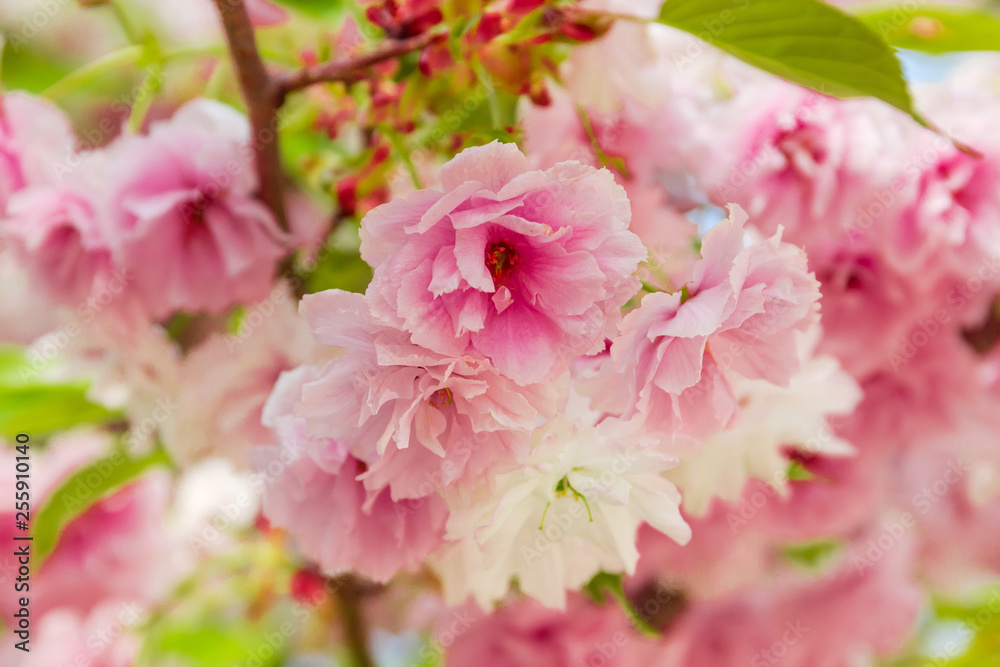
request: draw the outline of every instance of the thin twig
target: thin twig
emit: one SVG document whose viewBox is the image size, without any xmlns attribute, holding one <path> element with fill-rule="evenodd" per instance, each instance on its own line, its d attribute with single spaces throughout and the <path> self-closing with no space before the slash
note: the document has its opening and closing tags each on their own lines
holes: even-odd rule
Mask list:
<svg viewBox="0 0 1000 667">
<path fill-rule="evenodd" d="M 256 45 L 254 30 L 242 0 L 215 0 L 221 17 L 238 79 L 248 108 L 252 134 L 251 143 L 254 153 L 258 184 L 258 196 L 272 212 L 281 228 L 287 231 L 288 227 L 285 211 L 283 188 L 283 175 L 278 140 L 277 113 L 279 102 L 278 88 L 267 72 Z"/>
<path fill-rule="evenodd" d="M 305 67 L 296 72 L 276 76 L 279 102 L 287 94 L 315 84 L 327 82 L 348 82 L 356 79 L 373 66 L 422 49 L 444 33 L 437 31 L 428 31 L 414 37 L 387 43 L 369 53 L 354 57 Z"/>
</svg>

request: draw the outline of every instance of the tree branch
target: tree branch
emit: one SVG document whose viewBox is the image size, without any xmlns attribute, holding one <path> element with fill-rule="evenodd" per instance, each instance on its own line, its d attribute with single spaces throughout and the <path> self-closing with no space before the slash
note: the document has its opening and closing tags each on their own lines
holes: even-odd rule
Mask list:
<svg viewBox="0 0 1000 667">
<path fill-rule="evenodd" d="M 251 146 L 254 152 L 258 186 L 258 196 L 272 212 L 281 228 L 287 232 L 288 226 L 285 211 L 283 189 L 283 175 L 278 141 L 277 110 L 281 97 L 278 93 L 278 88 L 269 76 L 257 49 L 254 30 L 242 0 L 215 0 L 221 17 L 237 75 L 248 108 L 251 127 Z"/>
<path fill-rule="evenodd" d="M 336 591 L 338 602 L 342 616 L 347 643 L 355 660 L 356 667 L 376 667 L 368 647 L 368 638 L 362 611 L 361 592 L 359 582 L 351 575 L 345 575 L 339 579 Z"/>
<path fill-rule="evenodd" d="M 287 94 L 318 83 L 339 81 L 348 82 L 356 79 L 372 66 L 424 48 L 444 33 L 437 31 L 429 31 L 407 39 L 386 43 L 370 53 L 351 58 L 306 67 L 296 72 L 276 76 L 277 99 L 279 103 Z"/>
</svg>

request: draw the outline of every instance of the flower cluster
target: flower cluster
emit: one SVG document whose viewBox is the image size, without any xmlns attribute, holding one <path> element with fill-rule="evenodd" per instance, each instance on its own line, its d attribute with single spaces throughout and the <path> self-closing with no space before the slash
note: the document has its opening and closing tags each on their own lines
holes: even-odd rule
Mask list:
<svg viewBox="0 0 1000 667">
<path fill-rule="evenodd" d="M 304 552 L 331 575 L 349 569 L 380 581 L 429 559 L 445 586 L 446 598 L 460 603 L 470 593 L 484 606 L 505 597 L 514 578 L 523 592 L 550 606 L 564 607 L 566 591 L 580 588 L 600 572 L 633 572 L 637 561 L 636 532 L 645 523 L 682 544 L 691 534 L 679 511 L 680 494 L 664 474 L 697 448 L 686 441 L 728 427 L 740 411 L 726 374 L 785 386 L 800 367 L 795 335 L 813 322 L 818 291 L 801 250 L 774 238 L 744 246 L 745 214 L 739 209 L 703 239 L 702 254 L 679 289 L 635 298 L 641 284 L 635 273 L 648 254 L 630 224 L 629 200 L 610 172 L 568 161 L 537 171 L 515 146 L 497 143 L 465 150 L 441 169 L 439 189 L 420 190 L 372 210 L 361 223 L 362 255 L 375 271 L 365 296 L 334 290 L 307 296 L 299 307 L 317 343 L 344 351 L 326 364 L 304 366 L 283 375 L 265 413 L 291 460 L 268 495 L 267 516 L 297 538 Z M 327 498 L 338 500 L 339 528 L 324 529 Z M 620 312 L 631 301 L 634 305 L 623 321 Z"/>
<path fill-rule="evenodd" d="M 119 301 L 140 307 L 149 319 L 161 320 L 181 311 L 219 313 L 239 303 L 253 303 L 267 295 L 278 262 L 288 251 L 291 242 L 266 208 L 252 196 L 257 185 L 248 158 L 249 128 L 245 118 L 224 104 L 198 99 L 176 112 L 171 121 L 155 124 L 147 135 L 122 135 L 104 147 L 78 153 L 69 123 L 57 110 L 29 97 L 4 96 L 8 128 L 4 143 L 13 148 L 33 135 L 33 123 L 49 121 L 48 143 L 8 157 L 0 185 L 0 203 L 7 209 L 0 232 L 25 253 L 30 272 L 56 302 L 77 307 L 107 291 L 126 292 Z"/>
<path fill-rule="evenodd" d="M 30 597 L 0 596 L 5 628 L 0 665 L 160 665 L 396 664 L 708 667 L 988 664 L 1000 637 L 1000 186 L 1000 59 L 969 55 L 945 79 L 912 89 L 927 125 L 877 99 L 831 97 L 770 75 L 679 31 L 700 3 L 656 0 L 360 0 L 349 4 L 243 0 L 116 1 L 49 4 L 19 25 L 18 9 L 0 9 L 0 27 L 10 38 L 0 95 L 0 464 L 6 467 L 0 538 L 32 545 L 31 564 L 0 554 L 0 582 L 30 574 Z M 812 50 L 788 21 L 786 36 L 745 41 L 749 60 L 789 76 L 809 70 Z M 881 36 L 948 49 L 975 20 L 936 7 Z M 737 0 L 694 31 L 723 45 L 778 4 Z M 800 0 L 835 41 L 862 24 L 815 0 Z M 9 89 L 12 82 L 48 77 L 72 62 L 81 67 L 39 95 Z M 797 66 L 749 52 L 787 47 Z M 30 633 L 6 621 L 30 607 Z"/>
</svg>

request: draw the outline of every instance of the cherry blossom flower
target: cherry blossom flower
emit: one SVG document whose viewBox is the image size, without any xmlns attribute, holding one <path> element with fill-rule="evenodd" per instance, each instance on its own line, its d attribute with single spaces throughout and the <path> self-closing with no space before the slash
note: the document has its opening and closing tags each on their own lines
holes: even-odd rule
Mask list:
<svg viewBox="0 0 1000 667">
<path fill-rule="evenodd" d="M 376 269 L 367 295 L 374 317 L 410 332 L 414 343 L 452 357 L 470 353 L 484 356 L 503 374 L 524 385 L 561 376 L 575 356 L 599 349 L 619 319 L 619 309 L 638 289 L 638 280 L 631 275 L 646 253 L 640 242 L 628 229 L 630 213 L 627 198 L 610 173 L 568 161 L 544 171 L 532 171 L 526 157 L 513 145 L 495 143 L 465 150 L 441 169 L 441 190 L 421 190 L 372 210 L 362 222 L 362 257 Z"/>
</svg>

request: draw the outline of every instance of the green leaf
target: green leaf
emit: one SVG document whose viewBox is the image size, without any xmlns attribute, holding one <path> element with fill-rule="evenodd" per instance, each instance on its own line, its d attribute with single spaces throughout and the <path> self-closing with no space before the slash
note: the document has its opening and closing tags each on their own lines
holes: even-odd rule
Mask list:
<svg viewBox="0 0 1000 667">
<path fill-rule="evenodd" d="M 661 8 L 658 22 L 686 31 L 754 66 L 824 94 L 845 98 L 874 97 L 908 113 L 922 124 L 927 124 L 915 111 L 897 59 L 892 49 L 873 31 L 858 19 L 818 0 L 747 0 L 741 3 L 730 0 L 668 0 Z"/>
<path fill-rule="evenodd" d="M 790 481 L 808 481 L 816 478 L 816 475 L 811 472 L 799 461 L 791 461 L 788 466 L 786 472 L 787 479 Z"/>
<path fill-rule="evenodd" d="M 41 357 L 35 365 L 27 360 L 24 347 L 12 345 L 0 345 L 0 388 L 4 389 L 28 386 L 35 383 L 35 379 L 44 372 L 52 364 Z"/>
<path fill-rule="evenodd" d="M 326 19 L 328 20 L 338 18 L 342 13 L 344 9 L 344 2 L 341 0 L 274 0 L 275 3 L 300 12 L 314 18 Z"/>
<path fill-rule="evenodd" d="M 0 435 L 11 438 L 21 432 L 40 438 L 83 424 L 98 424 L 113 420 L 118 414 L 91 402 L 86 397 L 87 384 L 74 385 L 49 386 L 43 385 L 10 389 L 0 389 Z"/>
<path fill-rule="evenodd" d="M 828 563 L 840 552 L 842 545 L 837 539 L 819 539 L 807 542 L 785 545 L 782 550 L 783 555 L 796 564 L 808 569 L 817 569 Z"/>
<path fill-rule="evenodd" d="M 938 620 L 960 622 L 971 635 L 971 640 L 961 653 L 948 656 L 949 660 L 939 663 L 948 667 L 1000 667 L 1000 616 L 997 612 L 998 589 L 993 587 L 982 591 L 977 600 L 962 602 L 943 600 L 934 600 L 934 612 Z"/>
<path fill-rule="evenodd" d="M 334 249 L 325 254 L 323 259 L 306 279 L 306 293 L 314 293 L 335 288 L 360 293 L 364 292 L 372 278 L 372 268 L 363 261 L 357 252 L 348 252 Z"/>
<path fill-rule="evenodd" d="M 221 665 L 238 665 L 247 664 L 248 656 L 252 656 L 255 660 L 252 664 L 269 667 L 281 664 L 288 649 L 281 647 L 276 650 L 261 651 L 262 647 L 273 648 L 264 640 L 265 630 L 256 631 L 251 627 L 234 624 L 223 625 L 219 623 L 204 624 L 188 618 L 185 623 L 179 623 L 160 630 L 149 641 L 146 650 L 158 658 L 182 659 L 181 664 L 202 667 L 215 667 Z"/>
<path fill-rule="evenodd" d="M 56 546 L 63 529 L 72 521 L 101 499 L 106 497 L 138 478 L 149 469 L 171 463 L 163 448 L 158 447 L 148 455 L 140 458 L 129 458 L 121 449 L 77 471 L 69 477 L 52 493 L 34 516 L 32 523 L 32 533 L 34 537 L 34 565 L 38 568 Z"/>
<path fill-rule="evenodd" d="M 441 644 L 432 638 L 426 638 L 416 655 L 411 657 L 410 663 L 417 667 L 442 667 L 443 663 L 443 655 L 446 649 Z"/>
<path fill-rule="evenodd" d="M 1000 18 L 988 12 L 938 6 L 930 6 L 911 13 L 901 9 L 866 10 L 858 14 L 858 18 L 868 25 L 888 43 L 899 48 L 919 50 L 936 54 L 959 51 L 983 51 L 1000 50 Z"/>
<path fill-rule="evenodd" d="M 7 90 L 19 89 L 38 94 L 72 71 L 72 65 L 58 57 L 18 44 L 17 39 L 9 35 L 2 56 L 2 78 L 3 88 Z"/>
<path fill-rule="evenodd" d="M 11 439 L 20 433 L 26 433 L 37 439 L 42 439 L 51 434 L 83 424 L 95 424 L 107 422 L 118 417 L 118 413 L 89 401 L 86 396 L 88 385 L 84 383 L 49 383 L 44 379 L 50 363 L 40 357 L 36 361 L 29 360 L 23 348 L 12 346 L 0 346 L 0 436 Z"/>
</svg>

